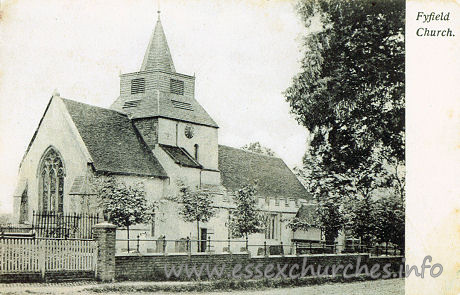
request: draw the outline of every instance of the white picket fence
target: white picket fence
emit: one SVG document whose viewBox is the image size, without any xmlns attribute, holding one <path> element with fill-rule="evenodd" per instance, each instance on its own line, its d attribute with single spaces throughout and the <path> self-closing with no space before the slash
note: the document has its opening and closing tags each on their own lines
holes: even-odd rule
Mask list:
<svg viewBox="0 0 460 295">
<path fill-rule="evenodd" d="M 5 273 L 40 272 L 44 275 L 48 271 L 95 271 L 96 267 L 97 256 L 96 242 L 92 240 L 87 240 L 39 239 L 30 239 L 4 238 L 0 240 L 0 274 Z"/>
</svg>

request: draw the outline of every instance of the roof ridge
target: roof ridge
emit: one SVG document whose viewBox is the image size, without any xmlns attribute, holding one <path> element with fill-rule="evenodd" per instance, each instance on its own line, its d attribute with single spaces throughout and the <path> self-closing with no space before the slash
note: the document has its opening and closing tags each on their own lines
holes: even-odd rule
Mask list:
<svg viewBox="0 0 460 295">
<path fill-rule="evenodd" d="M 278 159 L 282 160 L 284 163 L 284 160 L 280 157 L 275 155 L 273 156 L 259 153 L 251 151 L 250 151 L 240 148 L 233 147 L 225 145 L 219 144 L 219 146 L 223 146 L 224 147 L 233 149 L 248 153 L 249 153 L 262 156 L 271 158 Z"/>
<path fill-rule="evenodd" d="M 101 107 L 99 106 L 93 105 L 86 103 L 78 101 L 71 99 L 60 97 L 64 102 L 69 101 L 67 102 L 71 102 L 88 106 L 95 108 L 101 109 L 106 111 L 110 111 L 116 113 L 125 117 L 129 119 L 127 115 L 123 113 L 113 109 Z"/>
</svg>

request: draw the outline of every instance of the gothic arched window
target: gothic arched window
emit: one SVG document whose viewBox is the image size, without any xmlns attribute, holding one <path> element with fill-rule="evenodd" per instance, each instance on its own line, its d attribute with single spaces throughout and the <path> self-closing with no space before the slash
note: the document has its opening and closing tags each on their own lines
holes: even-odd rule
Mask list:
<svg viewBox="0 0 460 295">
<path fill-rule="evenodd" d="M 39 189 L 41 204 L 41 211 L 49 211 L 63 213 L 63 199 L 64 177 L 65 173 L 62 160 L 57 151 L 50 147 L 43 156 L 39 172 L 40 174 Z"/>
</svg>

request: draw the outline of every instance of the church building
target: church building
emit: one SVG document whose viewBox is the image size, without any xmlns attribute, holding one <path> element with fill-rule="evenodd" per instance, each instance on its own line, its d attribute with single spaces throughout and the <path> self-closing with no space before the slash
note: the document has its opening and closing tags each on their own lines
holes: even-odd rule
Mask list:
<svg viewBox="0 0 460 295">
<path fill-rule="evenodd" d="M 88 205 L 88 179 L 90 175 L 112 175 L 128 185 L 143 183 L 148 201 L 166 200 L 168 196 L 178 194 L 178 182 L 208 190 L 213 196 L 213 205 L 218 212 L 209 222 L 201 224 L 197 235 L 196 224 L 184 222 L 178 214 L 177 204 L 171 201 L 164 201 L 150 224 L 134 225 L 129 236 L 152 240 L 162 237 L 168 240 L 194 239 L 213 240 L 225 240 L 230 237 L 228 228 L 229 210 L 235 207 L 232 198 L 233 193 L 247 184 L 257 183 L 257 197 L 259 209 L 267 216 L 265 232 L 250 235 L 248 244 L 289 245 L 294 241 L 321 242 L 321 230 L 314 228 L 307 231 L 292 232 L 287 226 L 290 219 L 312 208 L 311 196 L 281 158 L 259 154 L 218 144 L 219 125 L 206 111 L 195 96 L 195 77 L 176 72 L 159 15 L 139 72 L 120 74 L 120 95 L 109 108 L 102 108 L 62 97 L 57 93 L 52 95 L 19 167 L 19 180 L 14 196 L 14 213 L 18 223 L 32 223 L 32 212 L 81 213 L 93 212 L 98 209 Z M 244 245 L 231 245 L 231 250 L 224 244 L 214 244 L 213 251 L 218 253 L 230 250 L 237 253 Z M 126 230 L 119 228 L 117 232 L 117 238 L 126 239 Z M 174 252 L 174 242 L 168 245 L 168 252 Z M 146 242 L 145 251 L 150 251 Z"/>
</svg>

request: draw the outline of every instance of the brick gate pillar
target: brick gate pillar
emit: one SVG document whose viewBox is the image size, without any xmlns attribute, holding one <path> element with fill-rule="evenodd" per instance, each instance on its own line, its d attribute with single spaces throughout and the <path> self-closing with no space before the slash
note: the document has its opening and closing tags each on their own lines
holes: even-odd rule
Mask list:
<svg viewBox="0 0 460 295">
<path fill-rule="evenodd" d="M 93 226 L 93 236 L 97 243 L 97 251 L 96 274 L 96 279 L 103 281 L 113 281 L 115 278 L 115 248 L 116 230 L 116 226 L 107 222 L 103 222 Z"/>
</svg>

